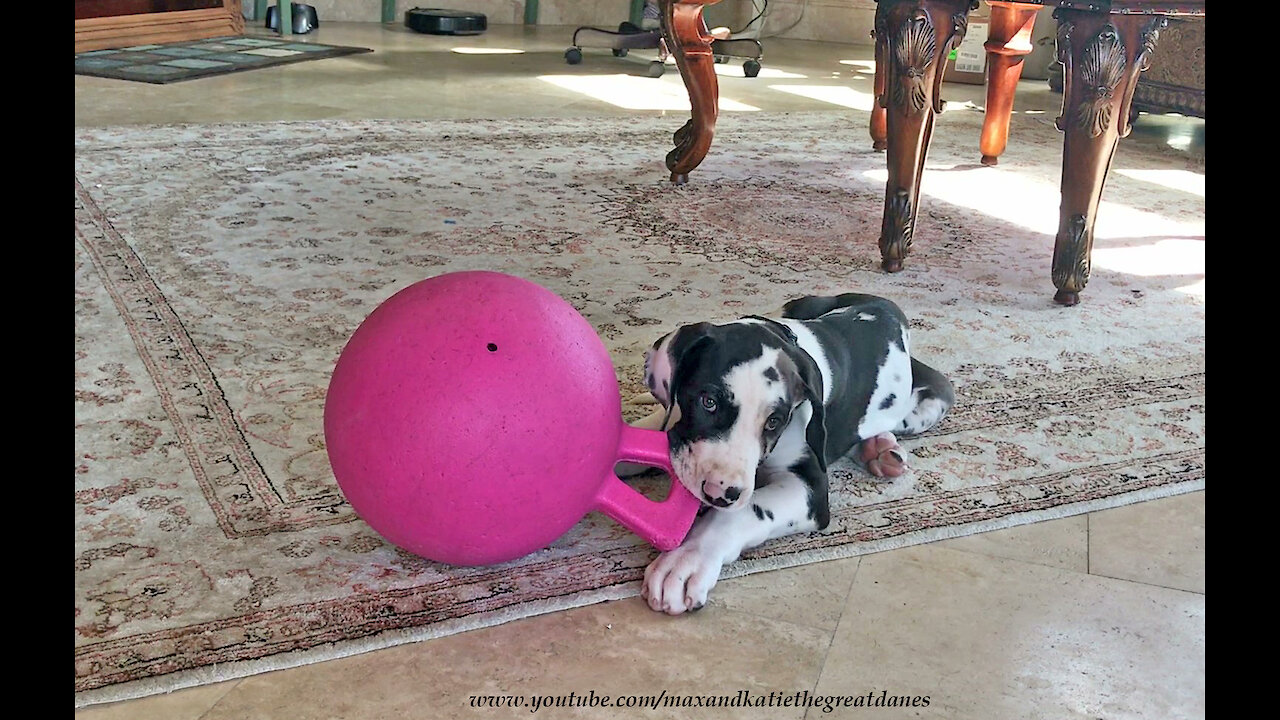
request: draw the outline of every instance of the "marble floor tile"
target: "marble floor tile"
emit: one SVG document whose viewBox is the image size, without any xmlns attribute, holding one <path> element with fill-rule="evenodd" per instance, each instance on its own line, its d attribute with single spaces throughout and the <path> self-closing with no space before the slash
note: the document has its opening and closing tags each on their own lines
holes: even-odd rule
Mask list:
<svg viewBox="0 0 1280 720">
<path fill-rule="evenodd" d="M 203 720 L 320 720 L 386 718 L 418 718 L 531 717 L 533 697 L 608 696 L 638 705 L 631 707 L 558 706 L 547 717 L 584 718 L 706 718 L 707 708 L 675 706 L 639 707 L 665 694 L 666 699 L 737 695 L 742 689 L 753 695 L 813 688 L 830 640 L 830 632 L 721 608 L 674 618 L 651 611 L 639 598 L 632 598 L 512 622 L 503 625 L 308 666 L 246 678 L 205 715 Z M 735 708 L 733 718 L 800 718 L 803 709 Z M 522 708 L 476 708 L 480 696 L 524 699 Z"/>
<path fill-rule="evenodd" d="M 1124 579 L 1200 593 L 1205 592 L 1205 492 L 1198 492 L 1091 513 L 1088 517 L 1089 533 L 1089 572 L 1095 575 Z"/>
<path fill-rule="evenodd" d="M 1085 516 L 1080 515 L 956 538 L 937 542 L 937 546 L 1009 559 L 1020 560 L 1080 572 L 1088 572 L 1089 548 L 1088 524 Z"/>
<path fill-rule="evenodd" d="M 1199 718 L 1205 715 L 1205 596 L 929 545 L 864 557 L 817 687 L 817 694 L 928 698 L 928 706 L 879 709 L 876 718 L 947 718 L 951 720 L 1051 720 L 1073 718 Z M 860 717 L 855 709 L 843 709 L 821 717 Z"/>
</svg>

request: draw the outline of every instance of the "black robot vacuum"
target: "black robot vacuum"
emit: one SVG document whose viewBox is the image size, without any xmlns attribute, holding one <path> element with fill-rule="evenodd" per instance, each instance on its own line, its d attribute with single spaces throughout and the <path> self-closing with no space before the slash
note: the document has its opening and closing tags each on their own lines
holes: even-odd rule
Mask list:
<svg viewBox="0 0 1280 720">
<path fill-rule="evenodd" d="M 481 13 L 446 9 L 414 8 L 405 12 L 405 26 L 418 32 L 442 35 L 473 35 L 483 33 L 487 28 L 487 17 Z"/>
<path fill-rule="evenodd" d="M 306 34 L 319 27 L 319 19 L 315 8 L 309 4 L 293 3 L 291 7 L 292 22 L 291 29 L 292 34 Z M 278 5 L 273 5 L 268 8 L 266 13 L 265 24 L 268 29 L 280 32 L 279 11 Z"/>
</svg>

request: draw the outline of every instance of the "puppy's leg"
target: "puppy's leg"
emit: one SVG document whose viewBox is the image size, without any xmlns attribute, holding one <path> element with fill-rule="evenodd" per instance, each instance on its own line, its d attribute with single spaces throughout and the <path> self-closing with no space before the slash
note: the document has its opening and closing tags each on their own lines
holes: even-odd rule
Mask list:
<svg viewBox="0 0 1280 720">
<path fill-rule="evenodd" d="M 782 471 L 773 476 L 766 485 L 756 490 L 750 507 L 731 511 L 711 509 L 696 521 L 688 537 L 680 547 L 659 556 L 646 569 L 642 594 L 652 609 L 674 615 L 701 608 L 707 601 L 708 593 L 717 581 L 723 565 L 737 559 L 741 552 L 776 537 L 823 529 L 829 521 L 825 485 L 821 489 L 821 498 L 797 475 L 789 471 Z"/>
<path fill-rule="evenodd" d="M 955 394 L 953 386 L 947 378 L 936 370 L 913 358 L 911 362 L 912 374 L 912 397 L 913 403 L 910 410 L 899 426 L 894 429 L 896 433 L 909 436 L 924 432 L 937 424 L 955 403 Z"/>
<path fill-rule="evenodd" d="M 901 476 L 906 471 L 906 462 L 904 454 L 893 433 L 885 432 L 862 441 L 859 445 L 857 458 L 869 474 L 881 478 L 891 478 Z"/>
<path fill-rule="evenodd" d="M 912 376 L 912 390 L 902 419 L 893 423 L 882 422 L 873 427 L 864 428 L 874 433 L 861 442 L 855 457 L 869 473 L 877 477 L 893 478 L 902 475 L 906 470 L 905 456 L 898 444 L 896 435 L 910 436 L 921 433 L 936 425 L 954 404 L 955 397 L 952 385 L 941 373 L 913 358 L 911 362 Z"/>
</svg>

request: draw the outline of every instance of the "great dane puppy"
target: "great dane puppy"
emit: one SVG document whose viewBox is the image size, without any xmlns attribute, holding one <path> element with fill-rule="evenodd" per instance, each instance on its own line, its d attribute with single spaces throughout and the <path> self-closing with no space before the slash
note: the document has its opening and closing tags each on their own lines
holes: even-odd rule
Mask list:
<svg viewBox="0 0 1280 720">
<path fill-rule="evenodd" d="M 656 341 L 646 353 L 645 376 L 650 391 L 664 409 L 638 425 L 667 430 L 673 466 L 683 485 L 707 505 L 681 546 L 660 556 L 647 567 L 642 592 L 651 608 L 674 615 L 702 608 L 724 565 L 738 558 L 742 551 L 783 535 L 826 529 L 829 519 L 827 464 L 857 448 L 856 458 L 875 477 L 894 477 L 905 471 L 905 461 L 895 436 L 919 434 L 935 425 L 955 402 L 953 386 L 941 373 L 910 357 L 908 321 L 896 304 L 880 297 L 852 293 L 829 297 L 807 296 L 787 303 L 779 320 L 753 316 L 719 326 L 704 322 L 683 326 Z"/>
</svg>

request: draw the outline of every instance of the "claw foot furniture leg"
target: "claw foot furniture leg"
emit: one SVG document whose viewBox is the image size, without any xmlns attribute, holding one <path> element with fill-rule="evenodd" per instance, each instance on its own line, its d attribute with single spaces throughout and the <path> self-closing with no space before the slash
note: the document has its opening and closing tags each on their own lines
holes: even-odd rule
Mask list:
<svg viewBox="0 0 1280 720">
<path fill-rule="evenodd" d="M 668 47 L 675 60 L 689 95 L 691 104 L 691 119 L 673 135 L 675 148 L 666 155 L 666 166 L 671 172 L 671 181 L 678 184 L 687 182 L 688 174 L 701 163 L 710 148 L 718 113 L 718 85 L 711 46 L 713 39 L 707 30 L 703 15 L 704 5 L 713 4 L 719 0 L 661 0 L 660 5 L 664 16 Z"/>
<path fill-rule="evenodd" d="M 982 165 L 995 166 L 1006 147 L 1015 92 L 1022 72 L 1024 58 L 1033 50 L 1031 40 L 1034 23 L 1039 6 L 1013 2 L 991 2 L 991 17 L 987 41 L 984 46 L 988 60 L 986 108 L 980 143 Z"/>
<path fill-rule="evenodd" d="M 898 272 L 911 246 L 916 217 L 921 176 L 931 136 L 935 115 L 943 110 L 940 89 L 946 56 L 964 38 L 969 10 L 977 7 L 977 0 L 878 0 L 875 23 L 877 42 L 877 72 L 884 67 L 884 88 L 877 101 L 886 113 L 888 178 L 880 244 L 883 270 Z M 883 41 L 883 63 L 879 49 Z"/>
<path fill-rule="evenodd" d="M 1053 14 L 1057 21 L 1057 52 L 1064 69 L 1063 109 L 1056 126 L 1064 133 L 1060 218 L 1052 264 L 1052 278 L 1057 290 L 1055 301 L 1064 305 L 1075 305 L 1088 280 L 1097 209 L 1119 138 L 1129 135 L 1130 105 L 1139 74 L 1148 67 L 1160 31 L 1167 23 L 1165 16 L 1109 14 L 1058 8 Z"/>
</svg>

